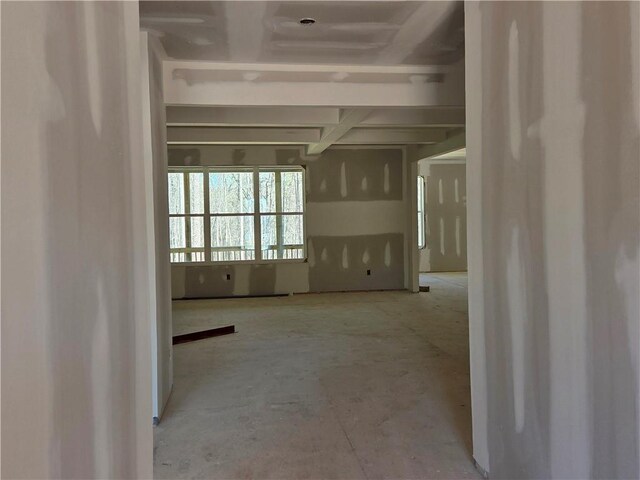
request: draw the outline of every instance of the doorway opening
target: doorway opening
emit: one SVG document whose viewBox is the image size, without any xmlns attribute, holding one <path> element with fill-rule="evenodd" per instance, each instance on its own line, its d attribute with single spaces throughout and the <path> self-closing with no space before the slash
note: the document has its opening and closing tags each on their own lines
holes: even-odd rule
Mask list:
<svg viewBox="0 0 640 480">
<path fill-rule="evenodd" d="M 464 208 L 464 174 L 449 187 L 448 168 L 461 162 L 436 158 L 464 147 L 464 58 L 460 30 L 463 7 L 457 3 L 388 5 L 364 2 L 376 22 L 361 22 L 354 6 L 343 6 L 344 18 L 328 17 L 324 2 L 304 2 L 309 15 L 296 11 L 302 5 L 259 2 L 253 30 L 262 30 L 265 18 L 280 25 L 283 18 L 314 18 L 314 23 L 287 22 L 291 35 L 313 35 L 307 48 L 338 28 L 394 31 L 384 52 L 347 61 L 344 48 L 303 61 L 268 32 L 269 45 L 284 55 L 279 61 L 264 54 L 250 63 L 224 60 L 195 23 L 211 21 L 195 2 L 186 22 L 168 3 L 141 5 L 141 22 L 149 31 L 150 64 L 158 64 L 155 84 L 162 98 L 158 122 L 164 130 L 165 158 L 153 162 L 155 199 L 161 204 L 153 220 L 167 230 L 159 248 L 169 272 L 161 282 L 170 289 L 169 322 L 157 351 L 157 364 L 170 364 L 171 377 L 158 382 L 158 424 L 155 429 L 155 473 L 158 478 L 204 477 L 237 478 L 291 477 L 364 478 L 380 475 L 400 478 L 435 477 L 442 473 L 459 478 L 479 478 L 472 462 L 467 303 L 464 275 L 447 275 L 451 252 L 462 257 L 465 218 L 452 208 Z M 422 52 L 428 35 L 442 35 L 458 46 L 429 59 Z M 170 338 L 232 326 L 230 334 L 181 343 L 161 352 Z M 229 21 L 243 13 L 231 2 L 211 2 Z M 434 205 L 430 198 L 437 175 L 442 185 Z M 430 32 L 418 18 L 439 19 Z M 431 289 L 420 293 L 420 279 L 425 273 Z M 199 35 L 196 48 L 179 40 Z M 235 32 L 239 25 L 230 24 L 220 31 Z M 239 42 L 233 55 L 239 55 L 246 44 Z"/>
<path fill-rule="evenodd" d="M 418 161 L 418 235 L 420 287 L 429 286 L 430 282 L 449 280 L 459 282 L 466 277 L 467 268 L 466 199 L 466 152 L 464 147 L 445 153 L 436 155 Z"/>
</svg>

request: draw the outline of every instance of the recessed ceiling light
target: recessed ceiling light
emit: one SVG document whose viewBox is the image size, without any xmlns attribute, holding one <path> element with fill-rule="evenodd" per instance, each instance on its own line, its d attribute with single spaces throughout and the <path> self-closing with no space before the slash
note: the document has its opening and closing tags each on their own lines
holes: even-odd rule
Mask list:
<svg viewBox="0 0 640 480">
<path fill-rule="evenodd" d="M 299 23 L 302 25 L 312 25 L 316 23 L 316 20 L 312 18 L 307 17 L 299 20 Z"/>
</svg>

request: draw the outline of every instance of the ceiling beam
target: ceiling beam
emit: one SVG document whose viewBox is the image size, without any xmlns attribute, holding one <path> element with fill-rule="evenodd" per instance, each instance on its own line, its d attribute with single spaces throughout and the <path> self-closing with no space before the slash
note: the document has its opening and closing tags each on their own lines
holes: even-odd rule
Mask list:
<svg viewBox="0 0 640 480">
<path fill-rule="evenodd" d="M 209 127 L 167 127 L 167 144 L 172 145 L 195 145 L 218 144 L 268 144 L 291 145 L 309 144 L 320 141 L 320 128 L 271 128 L 267 127 L 255 128 Z"/>
<path fill-rule="evenodd" d="M 340 145 L 379 144 L 379 145 L 416 144 L 435 144 L 443 141 L 447 138 L 445 129 L 396 129 L 386 128 L 382 129 L 370 128 L 354 128 L 333 143 Z"/>
<path fill-rule="evenodd" d="M 319 155 L 330 146 L 335 143 L 340 139 L 352 128 L 360 123 L 365 117 L 369 115 L 370 110 L 366 109 L 349 109 L 341 112 L 340 119 L 338 124 L 333 126 L 327 127 L 323 129 L 320 141 L 309 145 L 306 150 L 306 155 Z"/>
<path fill-rule="evenodd" d="M 178 106 L 168 106 L 166 110 L 167 126 L 227 126 L 250 127 L 289 126 L 293 127 L 322 126 L 339 123 L 340 109 L 335 107 L 224 107 L 204 106 L 200 107 Z"/>
<path fill-rule="evenodd" d="M 213 106 L 168 106 L 166 110 L 167 126 L 176 126 L 281 127 L 305 127 L 312 126 L 323 127 L 340 124 L 340 108 L 336 107 L 235 107 Z M 465 127 L 465 107 L 433 107 L 431 108 L 393 108 L 373 109 L 358 126 L 363 127 L 446 127 L 448 128 Z"/>
<path fill-rule="evenodd" d="M 462 105 L 461 107 L 439 107 L 420 109 L 376 109 L 360 123 L 359 127 L 447 127 L 451 128 L 458 127 L 464 127 L 465 123 L 465 109 Z"/>
<path fill-rule="evenodd" d="M 346 112 L 342 123 L 325 129 L 307 127 L 285 128 L 259 127 L 167 127 L 167 144 L 172 145 L 242 145 L 307 145 L 305 151 L 306 155 L 317 156 L 332 145 L 429 145 L 433 144 L 446 145 L 452 150 L 458 148 L 458 137 L 451 139 L 447 137 L 446 129 L 440 128 L 357 128 L 358 119 L 367 112 L 356 112 L 358 113 Z M 438 154 L 445 151 L 440 147 L 431 154 Z"/>
<path fill-rule="evenodd" d="M 222 62 L 195 60 L 168 60 L 168 65 L 171 70 L 177 69 L 200 70 L 207 71 L 212 70 L 234 72 L 285 72 L 298 73 L 302 72 L 362 74 L 404 74 L 409 75 L 439 73 L 446 73 L 457 67 L 449 65 L 367 65 L 333 64 L 275 63 L 256 63 Z"/>
<path fill-rule="evenodd" d="M 317 65 L 295 64 L 246 64 L 218 62 L 170 60 L 163 62 L 163 81 L 165 105 L 217 106 L 311 106 L 356 108 L 464 106 L 464 70 L 461 65 L 401 66 Z"/>
<path fill-rule="evenodd" d="M 466 137 L 465 130 L 457 130 L 449 134 L 445 140 L 433 145 L 425 145 L 418 148 L 414 160 L 420 160 L 429 158 L 451 152 L 462 148 L 466 146 Z"/>
</svg>

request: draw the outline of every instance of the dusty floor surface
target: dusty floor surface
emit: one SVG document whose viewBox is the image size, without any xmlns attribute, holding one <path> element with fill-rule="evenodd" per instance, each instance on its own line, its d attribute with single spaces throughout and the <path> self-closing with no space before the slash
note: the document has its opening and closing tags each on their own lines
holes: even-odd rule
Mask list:
<svg viewBox="0 0 640 480">
<path fill-rule="evenodd" d="M 155 478 L 279 479 L 480 478 L 472 463 L 467 320 L 466 274 L 421 275 L 421 284 L 430 284 L 430 293 L 391 292 L 311 294 L 271 298 L 183 301 L 174 303 L 175 334 L 234 322 L 239 333 L 176 346 L 174 350 L 175 386 L 162 421 L 155 429 Z"/>
</svg>

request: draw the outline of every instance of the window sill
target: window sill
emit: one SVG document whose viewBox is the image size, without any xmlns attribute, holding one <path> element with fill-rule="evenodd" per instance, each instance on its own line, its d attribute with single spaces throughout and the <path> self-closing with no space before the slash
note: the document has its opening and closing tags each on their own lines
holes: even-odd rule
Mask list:
<svg viewBox="0 0 640 480">
<path fill-rule="evenodd" d="M 171 262 L 170 266 L 190 266 L 201 267 L 218 266 L 241 265 L 263 265 L 286 264 L 299 264 L 308 263 L 308 259 L 291 259 L 269 260 L 263 260 L 255 261 L 257 260 L 237 261 L 213 262 Z"/>
</svg>

